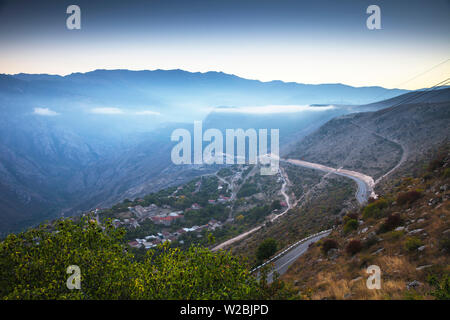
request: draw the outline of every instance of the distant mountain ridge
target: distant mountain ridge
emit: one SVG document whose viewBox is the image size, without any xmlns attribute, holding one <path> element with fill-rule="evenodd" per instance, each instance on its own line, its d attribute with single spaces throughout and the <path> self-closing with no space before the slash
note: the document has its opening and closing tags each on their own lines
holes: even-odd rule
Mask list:
<svg viewBox="0 0 450 320">
<path fill-rule="evenodd" d="M 87 102 L 84 98 L 89 97 L 90 103 L 128 107 L 133 105 L 154 107 L 158 111 L 173 108 L 192 108 L 191 112 L 198 108 L 226 105 L 240 106 L 251 105 L 284 104 L 364 104 L 374 102 L 379 97 L 391 98 L 409 91 L 400 89 L 387 89 L 375 86 L 369 87 L 356 87 L 340 84 L 306 84 L 278 81 L 262 82 L 258 80 L 249 80 L 233 75 L 220 72 L 193 73 L 181 70 L 132 71 L 128 70 L 96 70 L 91 72 L 81 73 L 74 73 L 64 76 L 41 74 L 30 74 L 0 75 L 0 98 L 5 94 L 35 95 L 40 96 L 51 92 L 53 99 L 63 98 L 67 94 L 72 99 L 82 99 L 83 104 Z"/>
</svg>

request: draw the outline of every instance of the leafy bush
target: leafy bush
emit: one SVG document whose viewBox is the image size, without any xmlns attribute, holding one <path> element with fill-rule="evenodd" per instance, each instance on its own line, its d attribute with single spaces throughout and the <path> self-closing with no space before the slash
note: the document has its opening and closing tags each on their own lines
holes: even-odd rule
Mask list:
<svg viewBox="0 0 450 320">
<path fill-rule="evenodd" d="M 392 231 L 388 234 L 387 238 L 389 239 L 396 240 L 400 239 L 405 233 L 404 231 L 400 230 L 398 231 Z"/>
<path fill-rule="evenodd" d="M 387 200 L 382 198 L 369 203 L 363 210 L 363 215 L 362 215 L 364 219 L 373 218 L 378 218 L 382 217 L 383 213 L 383 209 L 387 208 L 389 204 Z"/>
<path fill-rule="evenodd" d="M 332 239 L 326 239 L 322 241 L 321 251 L 325 254 L 327 254 L 329 250 L 333 249 L 337 249 L 338 248 L 338 244 L 336 240 Z"/>
<path fill-rule="evenodd" d="M 399 214 L 392 214 L 387 217 L 386 221 L 382 224 L 378 230 L 378 233 L 384 233 L 390 231 L 394 229 L 402 224 L 402 220 Z"/>
<path fill-rule="evenodd" d="M 354 219 L 350 219 L 345 223 L 344 228 L 344 232 L 347 233 L 351 232 L 352 231 L 357 229 L 359 224 L 358 225 L 358 221 Z"/>
<path fill-rule="evenodd" d="M 397 195 L 397 204 L 402 205 L 406 204 L 410 204 L 414 202 L 420 198 L 422 193 L 417 190 L 412 190 L 414 191 L 411 191 L 400 193 Z"/>
<path fill-rule="evenodd" d="M 422 240 L 416 237 L 409 237 L 405 242 L 405 249 L 410 252 L 416 251 L 419 247 L 423 245 L 423 244 Z"/>
<path fill-rule="evenodd" d="M 277 241 L 276 240 L 272 238 L 268 238 L 263 241 L 258 247 L 256 255 L 258 260 L 262 262 L 264 260 L 269 258 L 276 253 L 278 245 Z"/>
<path fill-rule="evenodd" d="M 358 214 L 354 212 L 353 212 L 346 214 L 343 219 L 344 224 L 345 223 L 349 220 L 351 219 L 358 220 Z"/>
<path fill-rule="evenodd" d="M 346 249 L 346 251 L 348 254 L 353 255 L 361 251 L 363 247 L 363 246 L 360 240 L 358 240 L 354 239 L 356 240 L 352 240 L 347 244 Z"/>
<path fill-rule="evenodd" d="M 433 290 L 429 293 L 434 297 L 439 300 L 450 300 L 450 274 L 446 273 L 440 278 L 436 275 L 429 275 L 427 279 L 427 281 L 433 288 Z"/>
</svg>

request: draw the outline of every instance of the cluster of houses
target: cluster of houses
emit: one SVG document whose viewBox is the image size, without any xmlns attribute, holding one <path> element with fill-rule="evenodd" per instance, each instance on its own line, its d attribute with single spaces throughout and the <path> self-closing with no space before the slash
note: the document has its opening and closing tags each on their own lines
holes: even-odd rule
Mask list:
<svg viewBox="0 0 450 320">
<path fill-rule="evenodd" d="M 121 221 L 120 219 L 115 219 L 113 220 L 113 224 L 116 228 L 122 226 L 132 228 L 136 228 L 140 226 L 138 222 L 135 218 L 126 218 Z"/>
<path fill-rule="evenodd" d="M 199 232 L 206 229 L 212 231 L 218 228 L 222 227 L 222 223 L 212 218 L 207 224 L 200 226 L 195 226 L 188 228 L 181 228 L 175 232 L 171 233 L 167 231 L 160 232 L 155 235 L 149 235 L 141 239 L 136 239 L 133 241 L 128 242 L 128 245 L 135 248 L 139 248 L 143 247 L 146 249 L 150 249 L 158 245 L 167 241 L 171 242 L 177 240 L 182 234 L 190 232 Z M 181 239 L 180 241 L 181 245 L 183 242 Z M 196 236 L 201 237 L 201 235 L 199 234 Z"/>
<path fill-rule="evenodd" d="M 223 203 L 231 201 L 231 198 L 229 197 L 225 197 L 227 196 L 220 195 L 217 200 L 212 199 L 208 200 L 209 205 L 210 204 Z"/>
<path fill-rule="evenodd" d="M 184 218 L 183 211 L 175 211 L 177 212 L 172 212 L 168 214 L 164 214 L 155 216 L 151 216 L 150 219 L 156 224 L 170 225 L 172 223 L 177 220 L 181 220 Z"/>
</svg>

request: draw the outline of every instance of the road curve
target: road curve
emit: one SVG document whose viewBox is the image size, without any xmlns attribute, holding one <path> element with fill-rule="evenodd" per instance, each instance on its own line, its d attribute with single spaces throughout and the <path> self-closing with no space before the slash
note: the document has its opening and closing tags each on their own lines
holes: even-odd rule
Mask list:
<svg viewBox="0 0 450 320">
<path fill-rule="evenodd" d="M 355 196 L 357 200 L 360 204 L 364 204 L 370 196 L 376 198 L 377 196 L 374 191 L 375 182 L 373 178 L 364 174 L 354 171 L 343 169 L 341 168 L 337 169 L 319 164 L 309 162 L 301 160 L 295 159 L 280 159 L 280 161 L 286 162 L 295 165 L 332 173 L 337 175 L 344 176 L 353 180 L 357 183 L 358 188 Z"/>
</svg>

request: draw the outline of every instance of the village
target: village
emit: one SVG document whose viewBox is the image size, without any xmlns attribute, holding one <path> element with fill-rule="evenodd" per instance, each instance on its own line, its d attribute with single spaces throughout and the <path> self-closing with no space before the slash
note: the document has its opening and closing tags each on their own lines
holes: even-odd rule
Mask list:
<svg viewBox="0 0 450 320">
<path fill-rule="evenodd" d="M 142 248 L 149 249 L 167 241 L 172 242 L 177 240 L 181 235 L 191 232 L 196 232 L 198 237 L 201 237 L 200 232 L 204 230 L 212 231 L 222 227 L 223 222 L 211 218 L 207 223 L 199 225 L 185 226 L 179 228 L 175 231 L 171 232 L 166 227 L 170 227 L 176 222 L 181 225 L 185 220 L 185 212 L 200 210 L 204 207 L 197 203 L 194 203 L 189 207 L 182 210 L 177 210 L 166 204 L 159 206 L 153 203 L 148 206 L 137 205 L 128 207 L 128 211 L 119 213 L 117 218 L 112 220 L 114 227 L 124 227 L 128 229 L 135 229 L 140 227 L 147 220 L 161 227 L 161 231 L 138 238 L 128 242 L 129 246 L 135 248 Z M 216 199 L 208 199 L 207 204 L 210 205 L 225 204 L 231 201 L 230 197 L 220 194 Z M 177 193 L 183 190 L 183 186 L 179 186 L 168 198 L 181 199 L 185 199 L 186 195 L 177 195 Z M 202 181 L 198 181 L 195 185 L 195 191 L 192 193 L 197 193 L 200 189 Z M 224 189 L 224 185 L 220 181 L 216 189 L 220 192 Z M 144 199 L 137 199 L 137 203 L 143 203 Z M 183 245 L 183 239 L 178 242 Z M 100 208 L 95 211 L 100 213 Z"/>
<path fill-rule="evenodd" d="M 244 223 L 243 217 L 250 212 L 263 201 L 271 202 L 273 198 L 277 197 L 273 192 L 277 190 L 282 181 L 281 176 L 263 177 L 256 175 L 256 167 L 234 165 L 210 175 L 204 175 L 183 185 L 168 188 L 133 201 L 125 200 L 109 209 L 96 209 L 94 213 L 103 219 L 110 218 L 115 228 L 124 227 L 127 231 L 125 239 L 130 247 L 138 249 L 150 249 L 167 242 L 182 246 L 201 240 L 208 232 L 212 233 L 227 226 Z M 273 187 L 264 193 L 260 192 L 257 186 L 262 178 L 271 180 Z M 270 212 L 274 215 L 279 214 L 279 209 L 287 206 L 286 202 L 279 200 L 280 208 L 272 208 Z M 258 219 L 253 215 L 247 217 L 247 219 Z"/>
</svg>

